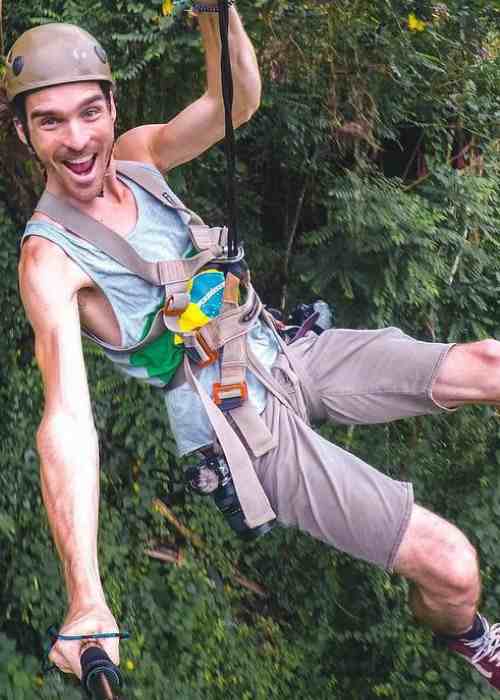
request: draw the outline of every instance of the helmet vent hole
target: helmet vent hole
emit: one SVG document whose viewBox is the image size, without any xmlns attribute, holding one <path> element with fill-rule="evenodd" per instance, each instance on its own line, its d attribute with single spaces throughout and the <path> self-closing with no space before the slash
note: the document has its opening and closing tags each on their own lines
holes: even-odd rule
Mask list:
<svg viewBox="0 0 500 700">
<path fill-rule="evenodd" d="M 17 56 L 14 60 L 12 65 L 12 69 L 15 77 L 19 76 L 23 69 L 24 65 L 24 58 L 21 56 Z"/>
<path fill-rule="evenodd" d="M 103 64 L 106 64 L 108 59 L 107 60 L 107 55 L 105 51 L 101 46 L 97 45 L 93 47 L 96 54 Z"/>
</svg>

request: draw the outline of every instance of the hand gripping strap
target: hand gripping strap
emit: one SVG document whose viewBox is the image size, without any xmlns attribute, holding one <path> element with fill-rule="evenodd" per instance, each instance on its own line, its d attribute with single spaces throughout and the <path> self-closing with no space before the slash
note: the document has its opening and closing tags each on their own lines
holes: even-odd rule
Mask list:
<svg viewBox="0 0 500 700">
<path fill-rule="evenodd" d="M 184 361 L 184 368 L 186 377 L 198 394 L 207 413 L 218 440 L 230 467 L 231 473 L 247 525 L 252 528 L 265 524 L 276 517 L 245 448 L 223 414 L 215 405 L 193 373 L 186 355 Z"/>
</svg>

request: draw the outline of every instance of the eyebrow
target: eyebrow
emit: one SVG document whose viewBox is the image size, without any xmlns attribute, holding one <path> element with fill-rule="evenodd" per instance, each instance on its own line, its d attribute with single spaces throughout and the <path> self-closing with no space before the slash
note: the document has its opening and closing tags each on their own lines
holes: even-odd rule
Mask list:
<svg viewBox="0 0 500 700">
<path fill-rule="evenodd" d="M 54 109 L 47 109 L 49 110 L 39 109 L 35 108 L 30 114 L 31 119 L 35 119 L 50 116 L 55 116 L 62 113 Z M 104 95 L 101 93 L 96 93 L 83 101 L 77 108 L 78 111 L 84 108 L 97 101 L 104 101 Z"/>
</svg>

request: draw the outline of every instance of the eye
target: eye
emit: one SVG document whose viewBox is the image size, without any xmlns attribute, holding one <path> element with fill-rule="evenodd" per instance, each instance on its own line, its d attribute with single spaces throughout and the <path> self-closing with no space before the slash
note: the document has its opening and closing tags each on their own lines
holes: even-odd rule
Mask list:
<svg viewBox="0 0 500 700">
<path fill-rule="evenodd" d="M 86 109 L 83 116 L 89 119 L 93 119 L 97 118 L 100 114 L 101 110 L 99 108 L 95 107 L 91 107 L 91 108 Z"/>
<path fill-rule="evenodd" d="M 54 117 L 45 117 L 41 120 L 40 124 L 42 128 L 51 129 L 49 128 L 54 128 L 58 125 L 58 120 Z"/>
</svg>

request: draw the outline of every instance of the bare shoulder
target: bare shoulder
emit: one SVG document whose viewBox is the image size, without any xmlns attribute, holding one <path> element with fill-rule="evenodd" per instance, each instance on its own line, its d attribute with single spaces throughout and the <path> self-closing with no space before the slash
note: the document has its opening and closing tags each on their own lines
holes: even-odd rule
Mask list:
<svg viewBox="0 0 500 700">
<path fill-rule="evenodd" d="M 74 262 L 69 258 L 59 246 L 49 240 L 36 236 L 32 236 L 23 244 L 19 266 L 19 277 L 21 296 L 30 320 L 33 322 L 45 315 L 50 315 L 66 305 L 70 304 L 75 297 L 78 290 L 88 285 L 86 276 Z"/>
<path fill-rule="evenodd" d="M 116 145 L 114 154 L 117 159 L 122 160 L 136 161 L 149 164 L 157 167 L 153 157 L 153 152 L 152 145 L 162 125 L 151 124 L 137 127 L 128 131 L 118 138 Z"/>
<path fill-rule="evenodd" d="M 27 239 L 23 245 L 19 265 L 19 273 L 21 277 L 33 281 L 39 280 L 45 284 L 50 278 L 53 284 L 58 286 L 61 279 L 65 280 L 72 275 L 73 268 L 77 267 L 59 246 L 51 241 L 36 235 L 32 235 Z"/>
<path fill-rule="evenodd" d="M 51 218 L 47 215 L 41 212 L 35 211 L 31 217 L 30 222 L 35 222 L 39 221 L 49 223 L 57 228 L 64 231 L 64 227 L 59 223 Z"/>
<path fill-rule="evenodd" d="M 25 310 L 35 334 L 35 355 L 42 374 L 45 398 L 44 419 L 56 414 L 81 416 L 84 422 L 90 413 L 82 351 L 77 293 L 80 283 L 72 268 L 74 264 L 56 244 L 37 236 L 31 236 L 24 244 L 19 267 L 20 289 Z"/>
</svg>

